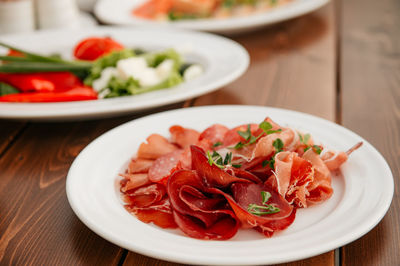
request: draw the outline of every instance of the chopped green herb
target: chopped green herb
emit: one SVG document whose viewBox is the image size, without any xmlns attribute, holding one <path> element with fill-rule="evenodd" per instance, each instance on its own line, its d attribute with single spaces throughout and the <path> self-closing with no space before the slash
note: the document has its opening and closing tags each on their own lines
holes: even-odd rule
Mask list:
<svg viewBox="0 0 400 266">
<path fill-rule="evenodd" d="M 231 163 L 232 157 L 232 152 L 230 152 L 226 154 L 224 161 L 224 165 L 227 165 Z"/>
<path fill-rule="evenodd" d="M 236 149 L 240 149 L 244 147 L 246 145 L 244 143 L 240 142 L 239 142 L 232 148 Z"/>
<path fill-rule="evenodd" d="M 263 129 L 264 133 L 267 135 L 274 134 L 272 133 L 277 133 L 282 131 L 282 129 L 272 130 L 273 126 L 271 125 L 272 124 L 266 121 L 263 121 L 263 122 L 259 124 L 259 128 Z"/>
<path fill-rule="evenodd" d="M 266 204 L 271 197 L 272 195 L 269 193 L 271 192 L 261 191 L 262 200 L 263 204 Z"/>
<path fill-rule="evenodd" d="M 207 153 L 208 162 L 210 165 L 214 165 L 222 169 L 226 167 L 224 166 L 230 165 L 232 160 L 232 152 L 230 152 L 226 154 L 224 160 L 222 157 L 219 153 L 215 151 L 214 150 L 212 154 L 208 150 Z M 238 165 L 240 166 L 235 168 L 238 168 L 242 165 Z M 236 166 L 238 166 L 237 164 Z"/>
<path fill-rule="evenodd" d="M 213 147 L 217 147 L 222 145 L 222 142 L 217 142 L 212 145 Z"/>
<path fill-rule="evenodd" d="M 283 141 L 279 138 L 277 138 L 273 143 L 274 148 L 276 149 L 276 153 L 277 153 L 282 151 L 284 146 Z"/>
<path fill-rule="evenodd" d="M 308 145 L 308 142 L 311 136 L 309 135 L 311 134 L 307 134 L 303 135 L 299 133 L 298 133 L 301 144 L 302 143 L 306 145 Z"/>
<path fill-rule="evenodd" d="M 239 164 L 233 164 L 231 165 L 235 168 L 239 168 L 243 165 Z"/>
<path fill-rule="evenodd" d="M 279 208 L 269 204 L 267 204 L 268 200 L 271 198 L 271 194 L 270 193 L 265 191 L 261 191 L 262 203 L 264 205 L 250 204 L 249 205 L 247 210 L 252 214 L 260 216 L 263 215 L 272 214 L 280 212 L 280 210 Z"/>
<path fill-rule="evenodd" d="M 251 136 L 252 136 L 250 126 L 250 124 L 247 125 L 247 130 L 245 131 L 237 131 L 238 134 L 246 140 L 250 140 Z"/>
<path fill-rule="evenodd" d="M 319 156 L 321 154 L 322 150 L 320 147 L 321 146 L 315 145 L 313 145 L 313 149 Z"/>
<path fill-rule="evenodd" d="M 264 129 L 262 130 L 267 131 L 273 128 L 273 127 L 269 122 L 265 121 L 264 121 L 259 124 L 259 128 Z"/>
<path fill-rule="evenodd" d="M 311 146 L 309 146 L 304 149 L 304 153 L 305 152 L 311 148 L 313 149 L 313 151 L 319 155 L 321 154 L 322 150 L 320 147 L 321 146 L 315 145 Z"/>
</svg>

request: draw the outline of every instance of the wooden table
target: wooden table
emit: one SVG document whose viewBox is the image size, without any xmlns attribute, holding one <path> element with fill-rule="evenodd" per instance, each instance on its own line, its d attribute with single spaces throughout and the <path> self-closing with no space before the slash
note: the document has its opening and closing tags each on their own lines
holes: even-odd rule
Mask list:
<svg viewBox="0 0 400 266">
<path fill-rule="evenodd" d="M 400 210 L 399 178 L 400 166 L 400 8 L 398 0 L 337 0 L 317 12 L 266 29 L 233 38 L 248 49 L 251 57 L 251 65 L 246 74 L 238 80 L 216 92 L 194 99 L 147 112 L 123 117 L 83 122 L 53 123 L 37 123 L 0 120 L 0 265 L 20 265 L 24 264 L 45 265 L 176 265 L 129 252 L 102 239 L 82 224 L 72 211 L 67 201 L 65 189 L 65 179 L 72 161 L 83 148 L 98 136 L 121 123 L 158 111 L 194 106 L 220 104 L 245 104 L 281 107 L 313 114 L 342 124 L 370 141 L 386 158 L 394 174 L 396 190 L 391 207 L 383 220 L 370 232 L 361 238 L 339 249 L 305 260 L 287 265 L 400 265 L 400 228 L 399 224 Z"/>
</svg>

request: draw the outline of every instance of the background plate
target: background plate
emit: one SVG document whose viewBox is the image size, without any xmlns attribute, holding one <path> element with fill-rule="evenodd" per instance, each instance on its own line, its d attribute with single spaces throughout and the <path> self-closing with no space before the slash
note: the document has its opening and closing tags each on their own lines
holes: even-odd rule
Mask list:
<svg viewBox="0 0 400 266">
<path fill-rule="evenodd" d="M 323 253 L 344 245 L 360 237 L 369 231 L 382 219 L 389 207 L 393 196 L 393 179 L 391 171 L 384 159 L 373 146 L 356 134 L 334 123 L 309 115 L 297 112 L 273 108 L 249 106 L 213 106 L 183 109 L 161 113 L 135 120 L 120 126 L 99 137 L 84 149 L 73 163 L 68 174 L 66 187 L 69 203 L 76 214 L 89 228 L 104 238 L 126 249 L 156 258 L 183 263 L 197 264 L 234 265 L 281 263 L 305 258 Z M 263 120 L 267 115 L 282 125 L 287 125 L 312 134 L 315 139 L 331 149 L 346 150 L 361 140 L 365 144 L 350 156 L 349 160 L 341 167 L 341 173 L 334 176 L 332 182 L 334 194 L 327 202 L 305 209 L 299 209 L 294 223 L 286 230 L 277 234 L 271 238 L 266 238 L 253 230 L 241 230 L 233 239 L 226 241 L 205 241 L 186 237 L 178 230 L 167 230 L 143 223 L 131 215 L 123 208 L 119 196 L 118 174 L 124 171 L 131 157 L 135 155 L 138 147 L 150 134 L 154 133 L 169 136 L 168 130 L 171 125 L 177 124 L 199 130 L 203 130 L 214 123 L 220 123 L 230 127 L 253 122 L 257 123 Z"/>
<path fill-rule="evenodd" d="M 313 11 L 325 5 L 330 0 L 294 0 L 293 2 L 271 10 L 266 12 L 240 17 L 232 17 L 224 19 L 204 19 L 180 21 L 171 23 L 167 21 L 163 22 L 143 19 L 132 15 L 132 9 L 147 0 L 99 0 L 95 7 L 95 14 L 99 20 L 107 24 L 126 25 L 158 25 L 171 26 L 188 29 L 207 31 L 226 34 L 243 32 L 296 17 Z"/>
<path fill-rule="evenodd" d="M 80 40 L 92 36 L 109 36 L 122 43 L 127 47 L 148 49 L 156 49 L 175 48 L 181 51 L 191 50 L 185 57 L 186 62 L 197 62 L 203 65 L 205 72 L 202 76 L 169 89 L 161 90 L 139 95 L 92 101 L 52 103 L 0 103 L 0 118 L 53 120 L 68 119 L 83 119 L 108 116 L 138 111 L 189 99 L 218 89 L 236 79 L 244 73 L 249 64 L 249 57 L 247 51 L 237 43 L 228 39 L 210 34 L 170 29 L 159 29 L 152 27 L 143 27 L 139 29 L 104 27 L 73 30 L 44 31 L 35 33 L 4 36 L 0 37 L 1 41 L 32 51 L 45 54 L 60 53 L 65 57 L 71 57 L 73 48 Z M 6 52 L 3 48 L 0 52 Z"/>
</svg>

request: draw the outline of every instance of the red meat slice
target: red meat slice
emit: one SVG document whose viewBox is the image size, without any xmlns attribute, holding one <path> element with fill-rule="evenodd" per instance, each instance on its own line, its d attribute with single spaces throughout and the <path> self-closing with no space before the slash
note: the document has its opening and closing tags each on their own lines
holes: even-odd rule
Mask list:
<svg viewBox="0 0 400 266">
<path fill-rule="evenodd" d="M 228 128 L 222 125 L 218 124 L 215 124 L 209 127 L 200 134 L 199 139 L 200 141 L 204 139 L 210 141 L 212 144 L 213 145 L 217 143 L 221 143 L 224 141 L 224 137 L 225 135 L 229 130 Z"/>
<path fill-rule="evenodd" d="M 141 187 L 131 192 L 124 194 L 123 200 L 129 205 L 132 207 L 146 207 L 150 206 L 159 201 L 163 198 L 166 193 L 166 191 L 165 187 L 159 184 L 149 184 L 151 185 Z"/>
<path fill-rule="evenodd" d="M 242 178 L 235 177 L 229 174 L 223 170 L 213 164 L 214 165 L 209 165 L 208 159 L 202 149 L 196 146 L 192 145 L 191 147 L 192 165 L 193 170 L 195 170 L 201 178 L 203 178 L 205 183 L 209 186 L 216 187 L 225 187 L 229 185 L 234 182 L 245 182 L 249 183 L 250 181 L 246 179 Z"/>
<path fill-rule="evenodd" d="M 156 159 L 161 156 L 169 153 L 178 149 L 175 145 L 171 144 L 166 138 L 160 135 L 156 134 L 152 134 L 146 139 L 148 143 L 142 143 L 139 148 L 138 151 L 138 158 L 147 159 Z"/>
<path fill-rule="evenodd" d="M 148 173 L 150 181 L 159 183 L 166 184 L 167 182 L 168 177 L 175 171 L 181 168 L 179 164 L 183 151 L 182 150 L 178 150 L 173 152 L 172 152 L 162 156 L 155 160 L 153 165 L 150 168 Z"/>
<path fill-rule="evenodd" d="M 183 148 L 189 147 L 191 145 L 196 144 L 199 138 L 200 133 L 195 130 L 181 127 L 181 126 L 176 125 L 171 127 L 170 128 L 169 130 L 171 134 L 171 141 L 176 144 Z"/>
<path fill-rule="evenodd" d="M 203 184 L 201 179 L 194 171 L 186 170 L 180 170 L 173 173 L 169 179 L 167 188 L 176 223 L 183 232 L 189 236 L 201 239 L 214 239 L 219 240 L 228 239 L 235 235 L 238 229 L 239 224 L 229 206 L 224 198 L 217 194 L 206 193 L 207 189 Z"/>
<path fill-rule="evenodd" d="M 268 229 L 270 231 L 281 230 L 287 227 L 288 221 L 286 219 L 292 214 L 293 208 L 288 202 L 275 191 L 268 186 L 260 184 L 236 183 L 232 185 L 233 197 L 230 195 L 218 189 L 212 188 L 208 190 L 211 192 L 218 193 L 224 196 L 227 200 L 237 217 L 241 222 L 243 227 L 262 227 L 264 231 Z M 251 213 L 248 210 L 249 204 L 253 204 L 262 205 L 262 199 L 261 192 L 264 191 L 271 193 L 271 197 L 267 203 L 277 207 L 281 210 L 277 213 L 259 216 Z M 276 221 L 278 220 L 283 220 L 280 222 Z"/>
<path fill-rule="evenodd" d="M 145 159 L 141 159 L 137 158 L 139 159 L 132 159 L 129 165 L 128 166 L 128 173 L 132 174 L 139 173 L 147 173 L 154 162 L 154 160 Z"/>
<path fill-rule="evenodd" d="M 151 222 L 158 226 L 162 228 L 177 228 L 177 224 L 175 222 L 171 207 L 168 199 L 167 198 L 153 205 L 147 207 L 137 208 L 139 207 L 126 206 L 126 209 L 130 212 L 134 213 L 138 219 L 145 223 L 149 223 Z"/>
</svg>

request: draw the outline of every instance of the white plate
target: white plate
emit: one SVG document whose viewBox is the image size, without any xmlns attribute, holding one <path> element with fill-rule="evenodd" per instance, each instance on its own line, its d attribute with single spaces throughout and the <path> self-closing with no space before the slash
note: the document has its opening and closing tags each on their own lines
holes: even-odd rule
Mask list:
<svg viewBox="0 0 400 266">
<path fill-rule="evenodd" d="M 253 14 L 241 17 L 232 17 L 224 19 L 203 19 L 182 21 L 168 22 L 153 21 L 137 17 L 132 14 L 132 10 L 146 0 L 99 0 L 95 7 L 95 14 L 99 20 L 106 24 L 125 25 L 141 25 L 145 24 L 158 25 L 165 25 L 174 26 L 187 29 L 207 31 L 226 34 L 243 32 L 286 20 L 314 11 L 329 2 L 329 0 L 294 0 L 293 2 L 262 13 Z"/>
<path fill-rule="evenodd" d="M 326 120 L 302 113 L 280 109 L 250 106 L 211 106 L 176 110 L 156 114 L 132 121 L 116 128 L 99 137 L 84 149 L 73 163 L 68 174 L 66 188 L 69 202 L 76 215 L 92 230 L 109 241 L 129 250 L 160 259 L 183 263 L 196 264 L 235 265 L 281 263 L 305 258 L 323 253 L 344 245 L 362 236 L 374 227 L 384 216 L 390 205 L 394 190 L 392 173 L 384 159 L 375 148 L 359 136 L 347 129 Z M 268 116 L 283 125 L 288 125 L 310 133 L 319 141 L 329 148 L 345 150 L 360 141 L 365 142 L 363 146 L 351 155 L 348 161 L 341 168 L 342 175 L 333 176 L 334 195 L 329 200 L 319 205 L 304 209 L 299 209 L 294 223 L 286 230 L 268 239 L 253 230 L 240 230 L 235 237 L 227 241 L 209 241 L 199 240 L 184 236 L 179 230 L 166 230 L 141 222 L 126 211 L 120 202 L 117 175 L 124 171 L 131 157 L 134 156 L 140 143 L 152 133 L 158 133 L 169 137 L 168 128 L 175 124 L 202 130 L 214 123 L 220 123 L 232 127 L 240 124 L 260 121 Z"/>
<path fill-rule="evenodd" d="M 56 52 L 61 53 L 65 56 L 71 56 L 73 47 L 82 39 L 92 36 L 109 36 L 129 47 L 139 47 L 145 49 L 155 49 L 176 48 L 182 51 L 191 50 L 185 57 L 185 61 L 199 63 L 205 68 L 205 73 L 192 81 L 185 82 L 175 87 L 139 95 L 91 101 L 52 103 L 0 103 L 0 118 L 54 120 L 67 119 L 83 119 L 108 116 L 138 111 L 189 99 L 218 89 L 233 81 L 243 74 L 249 65 L 249 57 L 247 51 L 237 43 L 226 38 L 204 33 L 170 29 L 158 29 L 153 27 L 127 28 L 99 27 L 101 28 L 88 28 L 77 30 L 58 30 L 16 35 L 0 36 L 1 41 L 32 51 L 48 54 Z"/>
</svg>

